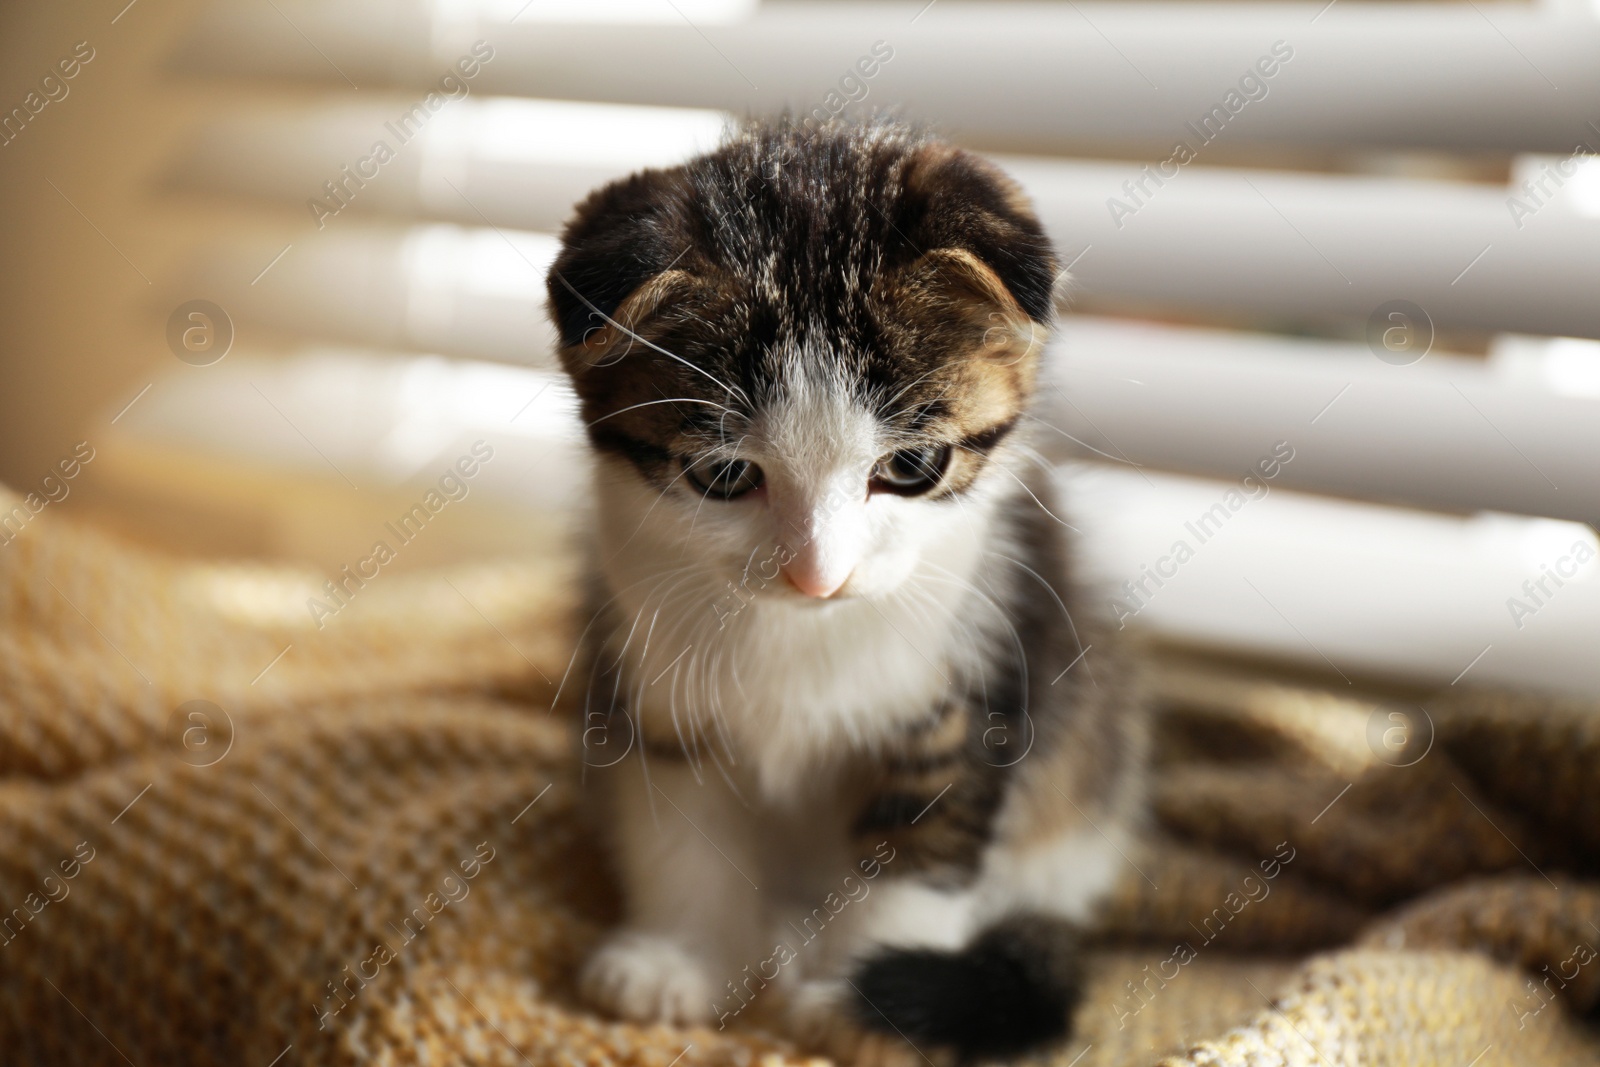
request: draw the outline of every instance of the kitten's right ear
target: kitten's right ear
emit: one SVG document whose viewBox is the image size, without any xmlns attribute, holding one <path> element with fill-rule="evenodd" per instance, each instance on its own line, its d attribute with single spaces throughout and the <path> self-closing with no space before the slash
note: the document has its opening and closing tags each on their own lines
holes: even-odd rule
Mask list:
<svg viewBox="0 0 1600 1067">
<path fill-rule="evenodd" d="M 659 312 L 669 296 L 694 283 L 687 271 L 671 269 L 689 246 L 681 205 L 686 194 L 681 170 L 645 170 L 596 190 L 580 204 L 562 234 L 562 249 L 547 277 L 548 311 L 557 330 L 563 363 L 572 375 L 619 358 L 616 351 L 636 342 L 649 320 Z"/>
</svg>

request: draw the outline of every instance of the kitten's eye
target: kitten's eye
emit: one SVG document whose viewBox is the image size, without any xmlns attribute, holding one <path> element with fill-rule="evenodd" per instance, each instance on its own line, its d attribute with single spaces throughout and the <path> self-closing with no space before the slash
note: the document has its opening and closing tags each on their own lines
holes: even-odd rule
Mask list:
<svg viewBox="0 0 1600 1067">
<path fill-rule="evenodd" d="M 759 465 L 740 459 L 727 459 L 703 458 L 684 458 L 685 477 L 705 494 L 723 499 L 733 499 L 760 486 L 764 480 L 764 475 Z"/>
<path fill-rule="evenodd" d="M 950 462 L 952 450 L 949 444 L 931 444 L 892 453 L 879 460 L 872 474 L 872 488 L 908 496 L 927 492 L 939 483 Z"/>
</svg>

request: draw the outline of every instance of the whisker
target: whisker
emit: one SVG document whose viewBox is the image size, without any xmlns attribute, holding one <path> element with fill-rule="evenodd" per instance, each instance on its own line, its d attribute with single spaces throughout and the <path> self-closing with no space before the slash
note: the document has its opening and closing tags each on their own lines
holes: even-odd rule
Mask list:
<svg viewBox="0 0 1600 1067">
<path fill-rule="evenodd" d="M 1008 614 L 994 598 L 966 579 L 929 560 L 923 560 L 924 564 L 942 573 L 943 577 L 936 574 L 927 575 L 931 580 L 948 582 L 968 591 L 986 602 L 994 608 L 995 614 L 1010 636 L 1016 655 L 1017 668 L 1019 675 L 1019 696 L 1024 719 L 1028 717 L 1029 691 L 1028 678 L 1029 672 L 1025 645 L 1018 630 Z M 984 683 L 985 703 L 987 707 L 987 683 L 985 679 Z M 985 660 L 979 659 L 980 671 Z"/>
<path fill-rule="evenodd" d="M 689 576 L 679 578 L 662 596 L 662 601 L 656 608 L 652 615 L 638 659 L 641 665 L 648 663 L 649 646 L 658 620 L 663 609 L 669 601 L 673 592 L 687 580 Z"/>
<path fill-rule="evenodd" d="M 936 367 L 925 372 L 903 386 L 891 396 L 874 402 L 874 406 L 880 410 L 887 409 L 896 401 L 916 386 L 938 372 L 942 368 Z"/>
<path fill-rule="evenodd" d="M 688 468 L 684 466 L 679 472 L 657 495 L 653 502 L 627 539 L 607 559 L 607 563 L 614 561 L 639 533 L 656 507 L 677 482 L 687 476 Z"/>
<path fill-rule="evenodd" d="M 661 586 L 670 579 L 674 579 L 672 588 L 677 586 L 687 572 L 693 571 L 693 567 L 682 567 L 659 572 L 651 576 L 657 579 L 657 586 L 652 588 L 641 601 L 639 612 L 635 614 L 628 636 L 623 645 L 618 651 L 614 663 L 614 667 L 620 667 L 643 612 L 648 605 L 652 597 L 656 596 Z M 647 578 L 633 584 L 630 588 L 643 583 Z"/>
<path fill-rule="evenodd" d="M 720 381 L 716 376 L 637 333 L 603 312 L 578 290 L 558 271 L 552 268 L 551 273 L 558 281 L 593 313 L 631 338 L 660 353 L 680 363 L 707 378 L 724 390 L 729 395 L 738 397 L 749 404 L 749 399 L 743 390 Z"/>
<path fill-rule="evenodd" d="M 687 551 L 689 540 L 692 536 L 700 514 L 710 494 L 709 489 L 702 492 L 700 501 L 697 505 L 688 530 L 684 537 L 682 551 Z M 740 437 L 733 447 L 735 451 L 748 439 L 749 434 Z"/>
<path fill-rule="evenodd" d="M 593 627 L 605 614 L 606 610 L 627 592 L 648 581 L 662 576 L 653 573 L 633 582 L 617 591 L 594 611 L 589 622 L 579 636 L 572 655 L 552 698 L 551 706 L 552 710 L 557 706 L 569 676 L 578 659 L 586 649 L 586 640 Z"/>
<path fill-rule="evenodd" d="M 991 465 L 1011 476 L 1043 512 L 1059 524 L 1076 533 L 1082 533 L 1078 529 L 1057 515 L 1046 506 L 1033 491 L 1018 475 L 1003 464 L 996 463 Z M 961 450 L 982 458 L 982 454 L 966 446 L 958 445 Z"/>
<path fill-rule="evenodd" d="M 704 618 L 696 626 L 696 647 L 700 654 L 692 658 L 685 676 L 686 684 L 697 684 L 700 691 L 691 723 L 691 730 L 705 741 L 705 751 L 720 775 L 742 805 L 748 804 L 718 753 L 717 739 L 721 740 L 730 762 L 736 763 L 721 704 L 720 673 L 726 642 L 701 641 L 698 635 L 709 626 L 709 618 Z M 705 711 L 716 734 L 715 739 L 702 722 L 701 709 Z"/>
<path fill-rule="evenodd" d="M 724 709 L 722 695 L 723 665 L 725 658 L 737 684 L 736 668 L 738 660 L 737 654 L 742 646 L 734 643 L 740 640 L 737 635 L 729 635 L 715 645 L 715 659 L 713 665 L 713 676 L 717 682 L 712 702 L 713 724 L 722 743 L 724 753 L 731 765 L 738 766 L 737 752 Z"/>
<path fill-rule="evenodd" d="M 1002 553 L 996 553 L 999 557 L 1015 565 L 1031 576 L 1042 585 L 1059 607 L 1066 621 L 1074 642 L 1080 654 L 1086 649 L 1068 609 L 1063 600 L 1056 590 L 1042 575 L 1025 563 Z M 1089 674 L 1092 682 L 1095 681 L 1089 664 L 1085 660 L 1085 669 Z"/>
<path fill-rule="evenodd" d="M 1075 444 L 1101 457 L 1118 464 L 1140 469 L 1144 466 L 1129 459 L 1125 456 L 1108 453 L 1071 434 L 1050 422 L 1035 415 L 1025 413 L 1025 417 L 1046 427 L 1071 441 Z"/>
<path fill-rule="evenodd" d="M 728 414 L 742 417 L 739 413 L 716 402 L 698 398 L 686 397 L 666 398 L 638 403 L 606 414 L 585 425 L 591 428 L 606 420 L 637 409 L 664 404 L 694 403 L 715 407 Z"/>
</svg>

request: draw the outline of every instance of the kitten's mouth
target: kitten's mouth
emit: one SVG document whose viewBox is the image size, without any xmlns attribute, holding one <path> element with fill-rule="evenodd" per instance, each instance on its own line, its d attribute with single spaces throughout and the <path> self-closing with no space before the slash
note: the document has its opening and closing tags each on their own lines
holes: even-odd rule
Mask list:
<svg viewBox="0 0 1600 1067">
<path fill-rule="evenodd" d="M 786 571 L 782 576 L 779 583 L 784 590 L 801 599 L 820 605 L 835 603 L 851 599 L 856 595 L 850 586 L 850 575 L 836 585 L 828 583 L 831 587 L 825 586 L 816 589 L 808 588 L 803 580 L 797 580 Z"/>
<path fill-rule="evenodd" d="M 842 588 L 827 596 L 816 596 L 802 591 L 781 577 L 769 587 L 769 592 L 785 603 L 801 608 L 820 610 L 847 602 L 856 598 L 857 594 L 850 590 Z"/>
<path fill-rule="evenodd" d="M 789 590 L 788 602 L 818 610 L 837 606 L 855 598 L 850 594 L 841 593 L 825 598 L 814 597 L 795 592 Z"/>
</svg>

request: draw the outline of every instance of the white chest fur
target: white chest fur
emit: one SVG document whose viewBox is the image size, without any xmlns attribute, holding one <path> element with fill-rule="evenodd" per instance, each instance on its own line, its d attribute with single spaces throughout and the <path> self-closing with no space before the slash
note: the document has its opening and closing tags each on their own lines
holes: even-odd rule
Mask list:
<svg viewBox="0 0 1600 1067">
<path fill-rule="evenodd" d="M 655 619 L 657 632 L 693 635 L 683 642 L 635 639 L 624 658 L 637 714 L 723 744 L 766 801 L 783 803 L 801 800 L 807 785 L 850 752 L 871 752 L 908 724 L 929 715 L 968 672 L 986 631 L 973 595 L 957 584 L 939 581 L 913 594 L 878 602 L 858 598 L 820 604 L 756 595 L 731 617 L 721 618 L 707 599 L 691 597 L 667 605 Z"/>
<path fill-rule="evenodd" d="M 850 753 L 872 753 L 908 724 L 932 714 L 1011 634 L 990 569 L 1005 550 L 995 536 L 993 517 L 1005 498 L 1003 484 L 970 494 L 961 504 L 888 501 L 866 565 L 903 563 L 906 575 L 890 592 L 817 601 L 789 591 L 750 545 L 771 537 L 771 530 L 736 521 L 740 505 L 710 504 L 689 511 L 642 488 L 629 472 L 612 468 L 599 479 L 599 557 L 619 625 L 609 642 L 608 660 L 620 656 L 626 706 L 657 737 L 677 735 L 689 749 L 712 750 L 767 802 L 792 804 L 803 800 L 808 782 L 823 788 Z"/>
</svg>

